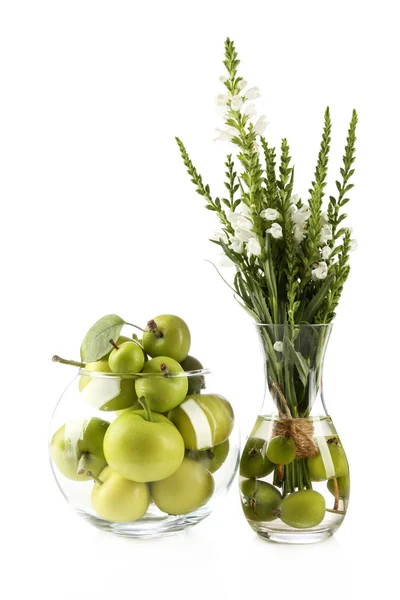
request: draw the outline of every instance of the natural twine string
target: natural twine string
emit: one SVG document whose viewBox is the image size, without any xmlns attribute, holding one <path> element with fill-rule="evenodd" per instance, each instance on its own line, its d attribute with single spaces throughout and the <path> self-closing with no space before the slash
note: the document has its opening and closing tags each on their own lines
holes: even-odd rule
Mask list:
<svg viewBox="0 0 400 600">
<path fill-rule="evenodd" d="M 278 403 L 276 403 L 281 419 L 274 424 L 273 433 L 274 436 L 283 436 L 292 438 L 296 447 L 296 458 L 300 459 L 318 455 L 318 449 L 314 440 L 314 427 L 312 422 L 304 418 L 293 418 L 285 397 L 280 387 L 277 382 L 273 382 L 273 386 L 277 392 L 286 412 L 282 411 Z"/>
</svg>

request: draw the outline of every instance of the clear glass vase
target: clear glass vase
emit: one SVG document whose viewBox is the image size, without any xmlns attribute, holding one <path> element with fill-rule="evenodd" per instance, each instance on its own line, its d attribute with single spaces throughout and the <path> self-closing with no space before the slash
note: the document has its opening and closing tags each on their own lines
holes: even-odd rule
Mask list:
<svg viewBox="0 0 400 600">
<path fill-rule="evenodd" d="M 322 378 L 324 357 L 332 325 L 266 325 L 257 325 L 265 360 L 265 396 L 261 411 L 242 452 L 240 464 L 240 493 L 243 511 L 250 526 L 261 536 L 274 542 L 295 543 L 310 543 L 320 541 L 332 535 L 343 522 L 348 506 L 350 487 L 348 462 L 342 445 L 324 401 Z"/>
<path fill-rule="evenodd" d="M 81 369 L 61 397 L 52 416 L 49 444 L 50 459 L 55 478 L 64 497 L 81 517 L 100 529 L 131 537 L 153 537 L 173 533 L 196 524 L 209 515 L 218 501 L 222 499 L 232 483 L 239 461 L 239 432 L 231 404 L 223 395 L 223 383 L 206 369 L 187 372 L 126 375 L 89 371 Z M 150 403 L 157 406 L 157 412 L 149 409 Z M 141 397 L 137 395 L 139 381 Z"/>
</svg>

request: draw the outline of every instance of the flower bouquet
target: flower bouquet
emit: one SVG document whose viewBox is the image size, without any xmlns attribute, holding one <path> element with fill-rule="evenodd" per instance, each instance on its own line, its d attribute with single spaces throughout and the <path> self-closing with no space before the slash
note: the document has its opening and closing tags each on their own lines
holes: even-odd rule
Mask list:
<svg viewBox="0 0 400 600">
<path fill-rule="evenodd" d="M 228 283 L 236 298 L 257 324 L 265 353 L 266 377 L 266 402 L 243 452 L 241 464 L 241 494 L 244 513 L 252 527 L 262 535 L 278 541 L 305 541 L 302 532 L 322 532 L 318 539 L 331 534 L 343 520 L 348 500 L 348 465 L 340 440 L 326 411 L 322 395 L 322 364 L 332 321 L 350 270 L 349 255 L 356 245 L 351 229 L 345 225 L 348 194 L 354 185 L 350 182 L 354 172 L 357 113 L 353 110 L 335 194 L 326 198 L 327 175 L 331 136 L 330 108 L 325 109 L 322 137 L 313 180 L 307 194 L 302 197 L 294 193 L 294 169 L 287 140 L 281 140 L 279 155 L 265 136 L 267 124 L 265 115 L 257 119 L 255 101 L 260 95 L 259 88 L 249 86 L 238 73 L 239 60 L 233 41 L 226 39 L 224 62 L 227 75 L 220 78 L 225 91 L 217 97 L 217 106 L 224 119 L 224 127 L 218 130 L 217 139 L 230 142 L 237 152 L 227 155 L 225 166 L 225 197 L 214 197 L 193 164 L 181 139 L 176 139 L 185 165 L 197 192 L 204 198 L 207 209 L 216 213 L 222 228 L 210 240 L 220 246 L 228 264 L 235 268 L 233 280 Z M 330 493 L 334 498 L 333 509 L 326 508 Z"/>
</svg>

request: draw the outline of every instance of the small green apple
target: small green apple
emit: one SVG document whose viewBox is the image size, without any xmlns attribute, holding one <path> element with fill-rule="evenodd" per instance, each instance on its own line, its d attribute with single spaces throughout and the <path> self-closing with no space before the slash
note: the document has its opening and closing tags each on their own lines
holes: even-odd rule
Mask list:
<svg viewBox="0 0 400 600">
<path fill-rule="evenodd" d="M 191 339 L 189 329 L 186 323 L 180 318 L 174 315 L 161 315 L 148 322 L 145 333 L 143 335 L 143 345 L 145 352 L 152 357 L 167 356 L 179 362 L 183 361 L 187 356 L 189 352 Z"/>
<path fill-rule="evenodd" d="M 350 494 L 350 478 L 349 474 L 345 475 L 345 476 L 337 478 L 338 489 L 340 498 L 349 498 Z M 335 496 L 335 489 L 333 479 L 330 479 L 327 483 L 327 487 L 331 494 Z"/>
<path fill-rule="evenodd" d="M 203 375 L 189 375 L 188 378 L 188 395 L 195 394 L 199 394 L 203 388 L 205 390 L 205 381 Z M 202 370 L 203 366 L 198 359 L 192 356 L 188 355 L 180 364 L 184 371 L 187 372 Z"/>
<path fill-rule="evenodd" d="M 77 481 L 88 481 L 87 471 L 91 470 L 96 477 L 106 465 L 106 462 L 103 450 L 103 442 L 106 431 L 109 426 L 109 422 L 94 417 L 90 419 L 70 421 L 58 429 L 54 435 L 51 441 L 50 447 L 52 459 L 59 470 L 65 477 Z"/>
<path fill-rule="evenodd" d="M 267 444 L 264 439 L 255 437 L 250 437 L 245 445 L 240 462 L 240 476 L 248 478 L 261 478 L 266 476 L 272 472 L 274 468 L 274 464 L 266 457 L 265 452 Z"/>
<path fill-rule="evenodd" d="M 146 512 L 150 502 L 150 496 L 148 486 L 144 483 L 133 482 L 124 478 L 107 466 L 100 474 L 95 483 L 91 496 L 92 505 L 98 516 L 105 520 L 113 522 L 129 522 L 139 520 Z"/>
<path fill-rule="evenodd" d="M 182 462 L 184 455 L 184 444 L 181 436 L 177 429 L 166 417 L 155 412 L 151 413 L 152 421 L 148 420 L 147 412 L 143 411 L 128 411 L 118 417 L 111 424 L 104 439 L 104 452 L 107 462 L 112 469 L 127 479 L 138 482 L 148 482 L 163 479 L 169 476 L 177 470 Z"/>
<path fill-rule="evenodd" d="M 275 464 L 279 464 L 284 465 L 291 463 L 295 459 L 296 455 L 296 448 L 294 440 L 292 438 L 285 436 L 275 436 L 269 441 L 266 453 L 266 456 L 269 461 Z"/>
<path fill-rule="evenodd" d="M 155 503 L 161 511 L 174 515 L 186 514 L 191 512 L 204 505 L 212 495 L 214 490 L 214 481 L 212 475 L 198 462 L 185 458 L 176 472 L 167 478 L 152 484 L 151 489 L 152 496 Z"/>
<path fill-rule="evenodd" d="M 324 497 L 319 493 L 311 489 L 306 489 L 295 492 L 288 495 L 283 499 L 281 507 L 280 516 L 281 520 L 286 524 L 297 529 L 304 529 L 313 527 L 319 524 L 324 519 L 325 515 L 326 506 Z"/>
<path fill-rule="evenodd" d="M 111 371 L 115 373 L 126 374 L 139 373 L 143 368 L 145 360 L 144 354 L 140 346 L 133 341 L 128 341 L 119 345 L 116 344 L 110 355 L 108 360 Z"/>
<path fill-rule="evenodd" d="M 232 431 L 234 424 L 234 415 L 233 410 L 229 402 L 222 396 L 215 394 L 193 394 L 185 399 L 179 406 L 170 411 L 169 416 L 170 420 L 174 423 L 180 432 L 184 440 L 186 449 L 197 450 L 204 450 L 223 443 L 228 438 Z"/>
<path fill-rule="evenodd" d="M 271 521 L 277 518 L 282 499 L 280 492 L 274 486 L 269 483 L 252 479 L 249 479 L 242 482 L 240 487 L 242 495 L 242 505 L 243 511 L 247 519 L 255 521 Z"/>
<path fill-rule="evenodd" d="M 183 401 L 187 393 L 188 387 L 188 380 L 186 376 L 179 374 L 184 372 L 181 366 L 174 359 L 164 356 L 151 359 L 145 364 L 141 373 L 149 375 L 136 379 L 135 385 L 135 390 L 138 397 L 145 397 L 151 409 L 160 412 L 166 412 L 175 407 Z M 179 375 L 174 377 L 174 373 Z"/>
<path fill-rule="evenodd" d="M 83 370 L 79 382 L 79 389 L 82 398 L 97 410 L 110 411 L 120 410 L 131 406 L 138 400 L 135 391 L 134 379 L 125 378 L 127 379 L 110 376 L 97 376 L 91 377 L 89 372 L 106 373 L 112 373 L 108 360 L 102 359 L 97 361 L 85 364 L 86 375 Z"/>
<path fill-rule="evenodd" d="M 346 455 L 342 446 L 337 438 L 328 438 L 327 440 L 323 439 L 319 444 L 319 452 L 316 456 L 310 457 L 307 460 L 308 467 L 310 475 L 312 481 L 323 481 L 334 477 L 341 478 L 348 474 L 348 465 Z"/>
</svg>

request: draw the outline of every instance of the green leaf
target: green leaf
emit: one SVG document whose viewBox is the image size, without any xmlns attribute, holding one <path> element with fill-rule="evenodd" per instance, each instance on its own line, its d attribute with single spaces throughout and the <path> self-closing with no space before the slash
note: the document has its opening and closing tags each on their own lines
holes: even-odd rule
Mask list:
<svg viewBox="0 0 400 600">
<path fill-rule="evenodd" d="M 101 359 L 110 349 L 110 344 L 109 340 L 118 338 L 125 322 L 122 318 L 114 314 L 110 314 L 105 316 L 96 322 L 88 331 L 81 345 L 80 353 L 82 361 L 87 362 L 91 362 Z"/>
<path fill-rule="evenodd" d="M 325 298 L 327 292 L 335 276 L 334 274 L 331 274 L 326 277 L 325 281 L 317 293 L 308 304 L 303 316 L 302 321 L 309 323 L 315 314 Z"/>
<path fill-rule="evenodd" d="M 309 373 L 309 366 L 307 361 L 302 355 L 302 354 L 295 350 L 295 348 L 293 344 L 286 334 L 283 341 L 284 347 L 284 352 L 288 357 L 295 365 L 299 375 L 299 377 L 304 387 L 306 387 L 308 381 Z"/>
</svg>

